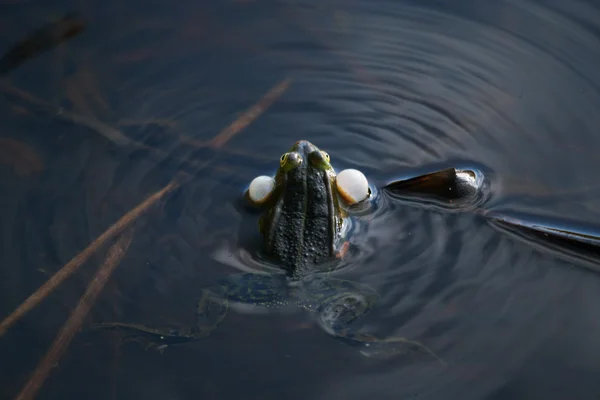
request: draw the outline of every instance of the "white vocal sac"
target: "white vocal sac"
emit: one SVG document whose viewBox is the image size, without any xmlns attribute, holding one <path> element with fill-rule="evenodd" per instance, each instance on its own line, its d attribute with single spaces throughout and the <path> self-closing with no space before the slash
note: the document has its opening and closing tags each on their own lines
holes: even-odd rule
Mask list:
<svg viewBox="0 0 600 400">
<path fill-rule="evenodd" d="M 369 188 L 367 179 L 363 173 L 355 169 L 346 169 L 337 174 L 336 183 L 338 191 L 343 199 L 350 204 L 355 204 L 367 198 L 369 194 Z"/>
<path fill-rule="evenodd" d="M 254 178 L 250 184 L 248 190 L 248 195 L 251 201 L 258 203 L 262 203 L 269 197 L 273 190 L 275 185 L 275 181 L 272 177 L 268 176 L 259 176 Z"/>
</svg>

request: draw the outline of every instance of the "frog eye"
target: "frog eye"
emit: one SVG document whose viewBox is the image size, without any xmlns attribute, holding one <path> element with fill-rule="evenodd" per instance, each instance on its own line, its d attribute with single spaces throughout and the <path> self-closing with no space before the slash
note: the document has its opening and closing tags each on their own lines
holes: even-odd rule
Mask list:
<svg viewBox="0 0 600 400">
<path fill-rule="evenodd" d="M 280 159 L 280 165 L 283 170 L 288 171 L 300 165 L 303 161 L 302 157 L 299 153 L 295 152 L 289 152 L 283 154 Z"/>
<path fill-rule="evenodd" d="M 290 153 L 285 153 L 281 156 L 280 161 L 280 165 L 282 168 L 285 164 L 288 158 Z"/>
<path fill-rule="evenodd" d="M 329 164 L 330 161 L 330 157 L 328 153 L 324 151 L 321 151 L 321 152 L 325 159 Z"/>
</svg>

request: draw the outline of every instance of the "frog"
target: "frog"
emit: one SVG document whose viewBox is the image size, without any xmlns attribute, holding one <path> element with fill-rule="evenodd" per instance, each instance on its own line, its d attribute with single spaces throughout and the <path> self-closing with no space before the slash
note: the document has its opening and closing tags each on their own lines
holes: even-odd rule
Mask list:
<svg viewBox="0 0 600 400">
<path fill-rule="evenodd" d="M 267 309 L 302 309 L 315 317 L 318 326 L 329 335 L 359 348 L 360 353 L 367 357 L 387 356 L 417 352 L 427 354 L 441 362 L 446 363 L 424 344 L 404 337 L 380 337 L 356 327 L 360 319 L 367 315 L 380 299 L 376 290 L 364 283 L 331 277 L 332 265 L 346 258 L 350 247 L 346 236 L 351 207 L 368 201 L 373 192 L 368 188 L 362 199 L 350 195 L 341 185 L 328 153 L 306 140 L 299 140 L 279 158 L 279 166 L 268 188 L 259 196 L 250 196 L 247 190 L 244 197 L 249 204 L 262 212 L 258 223 L 263 242 L 263 253 L 275 269 L 231 274 L 218 279 L 214 285 L 203 289 L 196 305 L 196 326 L 180 328 L 154 328 L 139 324 L 112 322 L 95 324 L 95 329 L 119 329 L 149 338 L 160 347 L 202 339 L 210 335 L 222 322 L 227 314 L 231 304 L 240 304 Z"/>
</svg>

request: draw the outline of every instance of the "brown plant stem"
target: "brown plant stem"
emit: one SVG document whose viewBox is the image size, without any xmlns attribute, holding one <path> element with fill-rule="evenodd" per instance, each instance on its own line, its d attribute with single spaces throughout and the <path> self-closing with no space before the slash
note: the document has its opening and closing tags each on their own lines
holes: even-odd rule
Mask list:
<svg viewBox="0 0 600 400">
<path fill-rule="evenodd" d="M 68 277 L 73 273 L 96 251 L 110 239 L 122 232 L 129 225 L 166 195 L 179 186 L 178 182 L 174 180 L 162 189 L 149 197 L 143 202 L 126 214 L 95 240 L 86 248 L 65 265 L 43 285 L 28 298 L 10 315 L 0 322 L 0 336 L 4 335 L 8 328 L 43 300 L 54 290 Z"/>
<path fill-rule="evenodd" d="M 112 273 L 119 264 L 130 245 L 133 235 L 131 231 L 123 234 L 113 246 L 109 250 L 105 261 L 96 274 L 84 294 L 81 298 L 79 303 L 67 321 L 64 325 L 46 354 L 39 363 L 28 382 L 19 394 L 16 396 L 15 400 L 26 400 L 33 399 L 49 375 L 52 368 L 62 355 L 81 326 L 84 320 L 99 294 Z"/>
</svg>

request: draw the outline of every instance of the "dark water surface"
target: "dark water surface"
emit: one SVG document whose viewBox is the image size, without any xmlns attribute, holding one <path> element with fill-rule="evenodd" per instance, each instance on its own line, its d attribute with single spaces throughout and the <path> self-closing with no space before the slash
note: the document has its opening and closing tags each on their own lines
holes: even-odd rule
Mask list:
<svg viewBox="0 0 600 400">
<path fill-rule="evenodd" d="M 0 110 L 0 177 L 1 189 L 0 318 L 4 318 L 52 275 L 129 210 L 166 184 L 178 170 L 193 172 L 195 178 L 136 222 L 133 243 L 88 315 L 85 326 L 96 321 L 123 321 L 157 325 L 193 324 L 195 302 L 202 287 L 258 261 L 257 216 L 238 207 L 239 194 L 254 176 L 273 173 L 281 154 L 298 139 L 308 139 L 329 153 L 336 169 L 359 168 L 374 186 L 441 167 L 478 166 L 490 172 L 490 211 L 527 213 L 600 226 L 598 171 L 600 167 L 600 4 L 595 1 L 404 1 L 400 0 L 298 1 L 134 2 L 0 1 L 0 48 L 2 52 L 49 20 L 70 11 L 85 19 L 85 30 L 71 41 L 14 69 L 4 80 L 51 104 L 101 121 L 171 156 L 162 162 L 148 153 L 119 145 L 82 126 L 31 113 L 28 103 L 3 97 Z M 365 231 L 351 239 L 362 248 L 341 275 L 372 285 L 382 295 L 379 305 L 363 322 L 370 331 L 405 336 L 424 343 L 449 363 L 446 367 L 426 357 L 398 357 L 383 361 L 369 359 L 321 331 L 306 315 L 255 315 L 231 312 L 219 329 L 206 339 L 160 352 L 132 343 L 119 344 L 117 335 L 78 333 L 38 393 L 38 399 L 367 399 L 600 399 L 600 278 L 571 259 L 561 258 L 499 232 L 473 213 L 454 213 L 382 198 L 378 211 L 357 221 Z M 16 398 L 106 256 L 106 245 L 53 293 L 0 337 L 0 398 Z M 264 114 L 215 152 L 182 145 L 179 135 L 209 141 L 270 89 L 287 78 L 290 87 Z"/>
</svg>

